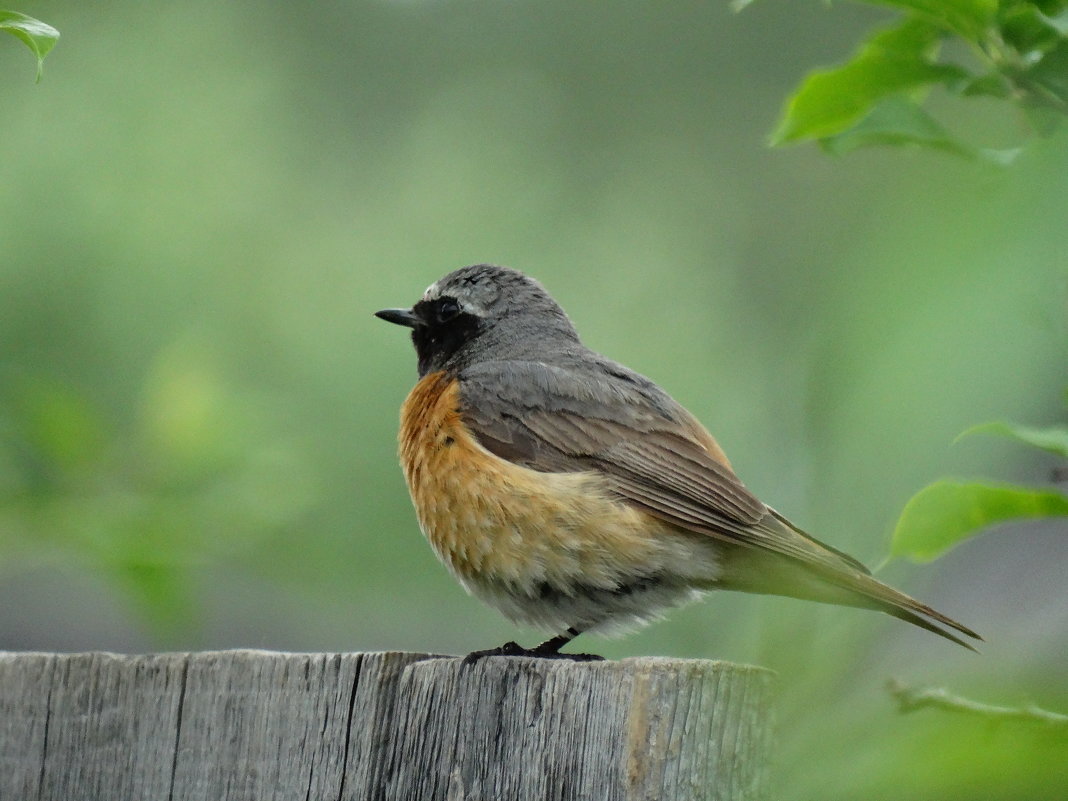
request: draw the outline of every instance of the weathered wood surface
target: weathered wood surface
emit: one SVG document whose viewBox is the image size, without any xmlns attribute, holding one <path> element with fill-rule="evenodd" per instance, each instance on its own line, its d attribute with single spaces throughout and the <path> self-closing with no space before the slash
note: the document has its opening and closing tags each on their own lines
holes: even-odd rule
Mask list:
<svg viewBox="0 0 1068 801">
<path fill-rule="evenodd" d="M 347 801 L 483 801 L 756 799 L 764 797 L 770 741 L 770 672 L 757 668 L 710 661 L 639 658 L 619 662 L 579 663 L 495 657 L 464 668 L 457 659 L 405 653 L 306 654 L 230 651 L 152 655 L 0 653 L 0 801 L 267 801 L 274 799 Z"/>
</svg>

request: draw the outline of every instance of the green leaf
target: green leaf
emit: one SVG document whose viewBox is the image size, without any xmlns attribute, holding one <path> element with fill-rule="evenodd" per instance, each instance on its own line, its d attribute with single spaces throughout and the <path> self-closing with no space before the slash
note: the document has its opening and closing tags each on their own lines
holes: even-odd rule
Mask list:
<svg viewBox="0 0 1068 801">
<path fill-rule="evenodd" d="M 0 10 L 0 29 L 9 33 L 24 42 L 34 54 L 37 60 L 37 82 L 41 79 L 44 58 L 54 46 L 60 37 L 59 31 L 47 24 L 41 21 L 17 12 Z"/>
<path fill-rule="evenodd" d="M 956 67 L 933 63 L 938 44 L 938 32 L 933 26 L 910 19 L 898 27 L 876 33 L 859 51 L 853 60 L 843 66 L 810 74 L 788 102 L 781 121 L 772 138 L 772 143 L 778 145 L 805 139 L 830 137 L 842 133 L 869 114 L 877 103 L 887 97 L 937 83 L 947 84 L 965 80 L 968 74 Z"/>
<path fill-rule="evenodd" d="M 1019 441 L 1064 457 L 1068 459 L 1068 428 L 1062 427 L 1053 427 L 1045 429 L 1032 428 L 1001 421 L 993 421 L 974 426 L 961 433 L 954 442 L 958 442 L 967 437 L 977 434 L 989 434 L 1009 437 Z"/>
<path fill-rule="evenodd" d="M 943 480 L 926 487 L 910 499 L 901 514 L 892 537 L 892 554 L 920 562 L 930 561 L 989 526 L 1008 520 L 1068 516 L 1068 497 L 1057 492 L 1023 487 Z"/>
<path fill-rule="evenodd" d="M 1021 13 L 1029 15 L 1032 10 L 1041 17 L 1045 25 L 1057 31 L 1063 36 L 1068 36 L 1068 3 L 1063 0 L 1003 0 L 998 16 L 998 23 L 1000 27 L 1005 27 L 1005 20 L 1016 16 Z"/>
<path fill-rule="evenodd" d="M 1064 0 L 1034 0 L 1031 3 L 1048 16 L 1055 17 L 1063 14 L 1068 11 L 1068 3 Z M 1026 3 L 1031 0 L 1011 0 L 1016 3 Z"/>
<path fill-rule="evenodd" d="M 872 4 L 889 6 L 908 12 L 941 29 L 954 32 L 972 41 L 978 41 L 985 31 L 993 24 L 998 6 L 997 0 L 865 0 Z"/>
<path fill-rule="evenodd" d="M 865 146 L 915 144 L 944 150 L 971 159 L 976 158 L 979 154 L 967 145 L 952 138 L 945 129 L 915 102 L 904 96 L 894 95 L 877 104 L 869 115 L 851 128 L 835 136 L 825 138 L 820 142 L 826 151 L 837 155 Z"/>
<path fill-rule="evenodd" d="M 989 96 L 1004 100 L 1010 98 L 1014 90 L 1012 83 L 1002 73 L 995 71 L 975 78 L 960 87 L 960 94 L 965 97 L 978 96 Z"/>
<path fill-rule="evenodd" d="M 1030 3 L 1007 5 L 999 16 L 999 31 L 1002 38 L 1020 54 L 1028 54 L 1034 51 L 1044 52 L 1054 48 L 1063 37 L 1065 32 L 1060 28 L 1060 21 L 1044 14 L 1036 7 Z"/>
<path fill-rule="evenodd" d="M 1062 39 L 1059 44 L 1042 55 L 1036 62 L 1017 79 L 1019 83 L 1032 91 L 1034 95 L 1033 100 L 1064 113 L 1068 112 L 1068 39 Z"/>
</svg>

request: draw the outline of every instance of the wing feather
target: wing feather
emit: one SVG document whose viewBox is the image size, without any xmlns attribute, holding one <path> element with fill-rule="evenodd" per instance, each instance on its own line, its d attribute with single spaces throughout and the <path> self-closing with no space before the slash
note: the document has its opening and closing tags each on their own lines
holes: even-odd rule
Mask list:
<svg viewBox="0 0 1068 801">
<path fill-rule="evenodd" d="M 492 452 L 515 463 L 544 472 L 600 471 L 620 498 L 680 527 L 749 547 L 767 550 L 829 569 L 864 569 L 857 561 L 828 548 L 784 522 L 746 488 L 729 467 L 712 438 L 687 411 L 648 380 L 608 361 L 597 362 L 601 369 L 592 373 L 587 362 L 581 373 L 566 367 L 538 362 L 481 362 L 460 374 L 465 420 L 482 445 Z"/>
<path fill-rule="evenodd" d="M 480 362 L 460 372 L 461 414 L 474 435 L 485 448 L 501 458 L 540 472 L 599 472 L 621 500 L 680 527 L 737 545 L 758 558 L 735 560 L 734 574 L 724 579 L 723 585 L 742 590 L 774 593 L 880 609 L 971 648 L 959 638 L 924 619 L 928 617 L 973 638 L 979 635 L 956 621 L 874 579 L 860 562 L 812 537 L 756 498 L 737 478 L 715 440 L 692 415 L 649 380 L 587 350 L 549 363 L 529 361 Z M 799 565 L 800 570 L 778 570 L 777 566 Z M 769 554 L 788 558 L 784 561 L 760 557 Z"/>
</svg>

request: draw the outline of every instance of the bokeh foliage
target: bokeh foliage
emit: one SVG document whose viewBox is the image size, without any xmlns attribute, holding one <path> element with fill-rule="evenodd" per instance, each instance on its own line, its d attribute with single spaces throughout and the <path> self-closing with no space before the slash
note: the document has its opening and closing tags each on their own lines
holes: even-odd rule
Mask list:
<svg viewBox="0 0 1068 801">
<path fill-rule="evenodd" d="M 566 306 L 588 343 L 658 380 L 716 432 L 740 474 L 758 494 L 822 538 L 873 563 L 888 553 L 892 526 L 908 498 L 940 474 L 978 475 L 1026 486 L 1045 485 L 1056 458 L 979 436 L 948 448 L 955 435 L 980 420 L 1012 419 L 1043 428 L 1062 418 L 1068 290 L 1063 252 L 1068 149 L 1063 131 L 1031 142 L 1008 171 L 927 152 L 862 152 L 835 162 L 803 149 L 768 151 L 763 142 L 783 96 L 811 64 L 830 63 L 893 15 L 878 7 L 756 4 L 738 16 L 715 2 L 654 8 L 642 1 L 603 7 L 565 2 L 322 3 L 302 9 L 267 3 L 82 4 L 39 0 L 19 7 L 64 31 L 63 46 L 50 54 L 48 81 L 0 81 L 0 249 L 0 647 L 49 649 L 259 647 L 323 650 L 408 649 L 459 653 L 512 639 L 533 640 L 466 596 L 437 564 L 416 528 L 395 458 L 396 411 L 415 374 L 403 333 L 370 317 L 374 309 L 411 302 L 444 271 L 475 261 L 503 262 L 536 274 Z M 782 688 L 780 798 L 1056 799 L 1068 784 L 1063 739 L 1025 724 L 984 725 L 931 710 L 900 716 L 883 685 L 891 675 L 909 684 L 936 683 L 989 703 L 1068 709 L 1062 529 L 1019 527 L 969 541 L 923 569 L 896 563 L 881 575 L 979 630 L 989 641 L 981 658 L 876 615 L 770 598 L 719 596 L 622 640 L 587 644 L 609 656 L 652 653 L 757 661 L 778 669 Z M 1003 118 L 960 111 L 978 142 L 1005 137 Z M 24 51 L 0 47 L 0 76 L 24 67 Z"/>
<path fill-rule="evenodd" d="M 1068 110 L 1068 1 L 1056 0 L 862 0 L 897 10 L 901 15 L 891 27 L 879 29 L 866 38 L 848 63 L 811 73 L 790 97 L 772 140 L 778 144 L 817 139 L 828 152 L 842 152 L 869 145 L 919 145 L 970 157 L 984 157 L 1001 164 L 1016 157 L 1019 147 L 993 149 L 971 139 L 958 120 L 945 124 L 932 113 L 931 90 L 940 88 L 953 100 L 983 98 L 1018 110 L 1025 127 L 1017 135 L 1019 142 L 1035 135 L 1046 135 L 1064 123 Z M 942 116 L 957 116 L 944 110 Z"/>
</svg>

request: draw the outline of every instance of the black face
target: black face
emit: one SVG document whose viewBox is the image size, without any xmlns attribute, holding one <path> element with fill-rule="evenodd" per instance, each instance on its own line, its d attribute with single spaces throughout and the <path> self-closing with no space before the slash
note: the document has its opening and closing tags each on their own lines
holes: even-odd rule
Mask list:
<svg viewBox="0 0 1068 801">
<path fill-rule="evenodd" d="M 418 322 L 413 326 L 412 339 L 417 352 L 419 375 L 423 376 L 442 367 L 463 345 L 476 337 L 481 329 L 479 317 L 462 311 L 457 300 L 447 296 L 428 301 L 421 301 L 414 306 L 412 311 Z"/>
<path fill-rule="evenodd" d="M 428 326 L 444 326 L 461 314 L 461 309 L 458 301 L 454 297 L 443 296 L 431 301 L 423 300 L 415 304 L 412 310 L 414 314 Z"/>
</svg>

